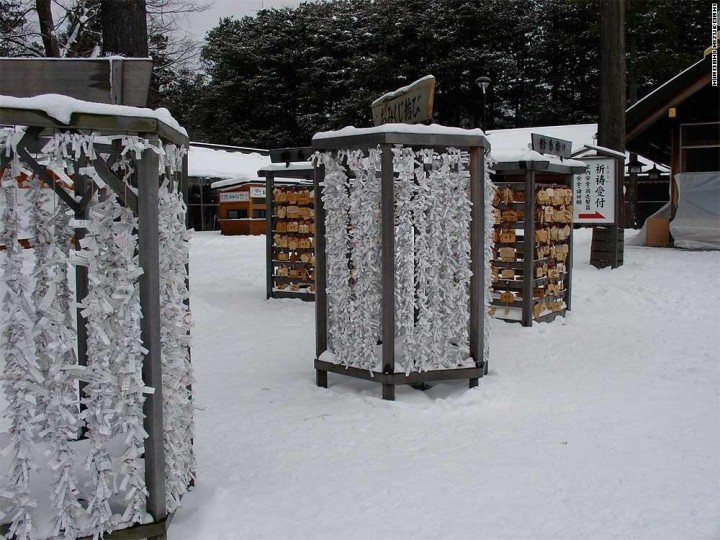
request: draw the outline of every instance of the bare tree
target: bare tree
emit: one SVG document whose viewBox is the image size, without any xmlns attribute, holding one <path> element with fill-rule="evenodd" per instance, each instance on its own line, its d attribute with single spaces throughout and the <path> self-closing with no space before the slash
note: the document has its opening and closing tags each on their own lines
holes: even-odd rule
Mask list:
<svg viewBox="0 0 720 540">
<path fill-rule="evenodd" d="M 124 0 L 0 0 L 0 30 L 2 34 L 2 53 L 11 56 L 47 56 L 62 57 L 97 56 L 101 50 L 118 53 L 118 44 L 112 43 L 103 46 L 102 25 L 102 9 L 115 14 L 114 20 L 108 21 L 108 25 L 128 20 L 129 15 L 124 12 L 128 2 Z M 162 54 L 164 65 L 183 65 L 199 54 L 199 44 L 182 30 L 182 19 L 190 14 L 205 11 L 211 3 L 203 0 L 145 0 L 147 17 L 146 26 L 151 49 L 140 56 Z M 162 43 L 162 50 L 152 49 L 156 43 Z M 107 29 L 111 33 L 117 34 L 117 31 Z M 161 41 L 156 36 L 164 36 Z"/>
<path fill-rule="evenodd" d="M 60 47 L 55 32 L 55 26 L 52 13 L 50 0 L 36 0 L 36 7 L 42 40 L 45 50 L 46 56 L 51 57 L 60 57 Z"/>
</svg>

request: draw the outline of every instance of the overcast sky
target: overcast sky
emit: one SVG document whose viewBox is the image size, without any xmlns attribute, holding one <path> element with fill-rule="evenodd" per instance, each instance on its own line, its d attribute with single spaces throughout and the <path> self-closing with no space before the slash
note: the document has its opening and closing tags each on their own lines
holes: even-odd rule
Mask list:
<svg viewBox="0 0 720 540">
<path fill-rule="evenodd" d="M 218 24 L 219 20 L 223 17 L 233 16 L 239 18 L 246 15 L 252 15 L 261 9 L 278 8 L 298 5 L 301 0 L 214 0 L 211 7 L 207 10 L 201 13 L 188 14 L 185 29 L 199 40 L 203 40 L 206 33 Z"/>
</svg>

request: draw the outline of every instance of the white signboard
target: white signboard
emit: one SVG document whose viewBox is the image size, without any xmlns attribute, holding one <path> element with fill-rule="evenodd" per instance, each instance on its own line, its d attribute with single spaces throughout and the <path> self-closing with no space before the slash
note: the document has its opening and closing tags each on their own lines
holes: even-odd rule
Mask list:
<svg viewBox="0 0 720 540">
<path fill-rule="evenodd" d="M 242 192 L 238 192 L 220 193 L 220 202 L 245 202 L 249 200 L 249 194 L 246 190 Z"/>
<path fill-rule="evenodd" d="M 616 163 L 616 158 L 598 157 L 582 159 L 587 164 L 585 173 L 574 175 L 574 223 L 590 224 L 595 223 L 615 223 Z"/>
<path fill-rule="evenodd" d="M 250 196 L 253 198 L 265 198 L 266 196 L 266 188 L 264 187 L 250 187 Z"/>
</svg>

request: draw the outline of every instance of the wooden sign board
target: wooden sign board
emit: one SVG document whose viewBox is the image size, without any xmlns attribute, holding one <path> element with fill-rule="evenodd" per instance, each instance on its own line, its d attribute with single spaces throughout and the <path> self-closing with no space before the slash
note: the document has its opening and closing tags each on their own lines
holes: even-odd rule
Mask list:
<svg viewBox="0 0 720 540">
<path fill-rule="evenodd" d="M 532 133 L 532 150 L 542 154 L 548 154 L 557 156 L 563 158 L 570 158 L 571 156 L 572 142 L 570 141 L 551 137 L 544 135 Z"/>
<path fill-rule="evenodd" d="M 415 124 L 432 118 L 433 103 L 434 97 L 435 79 L 431 74 L 416 81 L 409 85 L 384 95 L 372 103 L 373 120 L 376 126 L 388 123 L 398 123 Z"/>
<path fill-rule="evenodd" d="M 32 97 L 44 94 L 59 94 L 85 101 L 141 107 L 146 107 L 153 63 L 152 59 L 132 59 L 117 57 L 118 58 L 72 59 L 30 58 L 0 58 L 0 95 L 19 97 Z"/>
<path fill-rule="evenodd" d="M 574 175 L 574 195 L 573 205 L 574 217 L 573 222 L 582 224 L 615 223 L 616 166 L 617 158 L 602 157 L 582 159 L 586 164 L 586 169 L 584 173 Z"/>
<path fill-rule="evenodd" d="M 246 190 L 241 192 L 236 192 L 220 193 L 219 202 L 247 202 L 249 199 L 249 194 Z"/>
</svg>

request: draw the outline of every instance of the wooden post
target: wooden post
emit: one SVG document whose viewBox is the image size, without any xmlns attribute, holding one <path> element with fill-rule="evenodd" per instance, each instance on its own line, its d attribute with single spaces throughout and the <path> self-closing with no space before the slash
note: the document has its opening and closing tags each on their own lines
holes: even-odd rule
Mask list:
<svg viewBox="0 0 720 540">
<path fill-rule="evenodd" d="M 189 204 L 189 181 L 188 174 L 189 150 L 188 146 L 188 151 L 183 157 L 181 179 L 180 181 L 181 185 L 181 191 L 184 202 L 186 206 L 186 214 L 185 218 L 186 224 L 186 228 L 189 228 L 190 221 Z"/>
<path fill-rule="evenodd" d="M 314 196 L 315 222 L 315 252 L 316 262 L 315 271 L 316 333 L 316 360 L 327 348 L 327 309 L 326 278 L 325 219 L 324 204 L 322 196 L 322 188 L 321 184 L 324 180 L 325 172 L 325 166 L 317 163 L 314 169 Z M 327 389 L 327 371 L 316 370 L 316 385 Z"/>
<path fill-rule="evenodd" d="M 471 252 L 470 252 L 472 276 L 470 286 L 470 298 L 469 337 L 470 355 L 474 360 L 476 367 L 485 369 L 484 346 L 485 300 L 485 261 L 485 184 L 484 173 L 485 161 L 483 147 L 470 147 L 470 197 L 472 205 L 471 212 L 470 235 Z M 469 378 L 469 388 L 478 386 L 479 378 Z"/>
<path fill-rule="evenodd" d="M 382 250 L 382 357 L 383 374 L 394 374 L 395 365 L 394 354 L 395 320 L 394 297 L 395 266 L 394 255 L 394 179 L 392 146 L 388 144 L 381 144 L 381 206 Z M 394 400 L 395 394 L 394 384 L 382 384 L 382 398 L 386 400 Z"/>
<path fill-rule="evenodd" d="M 533 292 L 535 251 L 534 248 L 535 242 L 534 238 L 535 232 L 535 170 L 527 170 L 525 173 L 525 205 L 524 228 L 523 279 L 522 292 L 523 296 L 522 305 L 522 325 L 527 327 L 532 326 L 534 313 L 533 310 L 534 299 Z M 526 162 L 529 167 L 531 162 Z"/>
<path fill-rule="evenodd" d="M 574 237 L 574 228 L 573 223 L 570 223 L 570 234 L 567 241 L 568 241 L 569 250 L 566 262 L 566 266 L 565 287 L 566 289 L 565 300 L 567 312 L 571 310 L 572 296 L 572 275 L 573 269 Z M 566 181 L 568 186 L 572 191 L 574 184 L 574 178 L 572 174 L 567 176 Z"/>
<path fill-rule="evenodd" d="M 626 105 L 625 86 L 625 16 L 626 0 L 600 0 L 600 105 L 598 127 L 598 144 L 621 152 L 625 151 L 625 109 Z M 612 269 L 621 265 L 619 251 L 622 247 L 619 241 L 619 224 L 623 224 L 623 191 L 624 165 L 623 160 L 618 159 L 616 175 L 615 210 L 615 223 L 610 226 L 612 248 L 611 259 Z"/>
<path fill-rule="evenodd" d="M 82 309 L 78 307 L 76 311 L 77 341 L 77 351 L 78 365 L 87 366 L 88 357 L 87 348 L 88 333 L 87 328 L 87 320 L 82 314 Z M 89 291 L 89 279 L 87 266 L 76 265 L 75 296 L 78 304 L 84 301 Z M 87 177 L 78 173 L 74 178 L 74 189 L 76 197 L 84 200 L 90 188 Z M 75 251 L 81 251 L 81 241 L 85 238 L 86 228 L 80 227 L 74 229 Z M 83 205 L 76 209 L 74 215 L 75 220 L 86 220 L 88 216 L 88 205 Z M 85 407 L 82 401 L 87 383 L 79 380 L 78 387 L 80 402 L 80 412 L 84 411 Z M 87 428 L 83 425 L 80 430 L 80 438 L 86 438 Z"/>
<path fill-rule="evenodd" d="M 273 275 L 274 265 L 273 260 L 274 256 L 273 245 L 273 217 L 274 209 L 273 200 L 274 178 L 272 173 L 267 173 L 266 180 L 266 254 L 267 259 L 266 268 L 266 299 L 273 297 Z"/>
<path fill-rule="evenodd" d="M 148 491 L 147 510 L 157 522 L 167 517 L 165 494 L 165 468 L 162 377 L 160 334 L 160 298 L 158 201 L 159 197 L 158 156 L 153 150 L 147 148 L 138 164 L 138 184 L 139 254 L 140 264 L 144 272 L 140 277 L 140 299 L 143 316 L 142 321 L 142 337 L 143 345 L 147 350 L 143 363 L 143 378 L 146 385 L 155 389 L 154 393 L 146 396 L 144 407 L 145 420 L 144 425 L 148 436 L 145 442 L 145 478 Z M 158 136 L 151 134 L 141 134 L 154 146 L 158 146 Z"/>
<path fill-rule="evenodd" d="M 113 58 L 110 61 L 110 80 L 111 84 L 110 89 L 110 104 L 120 105 L 123 104 L 123 59 Z"/>
</svg>

